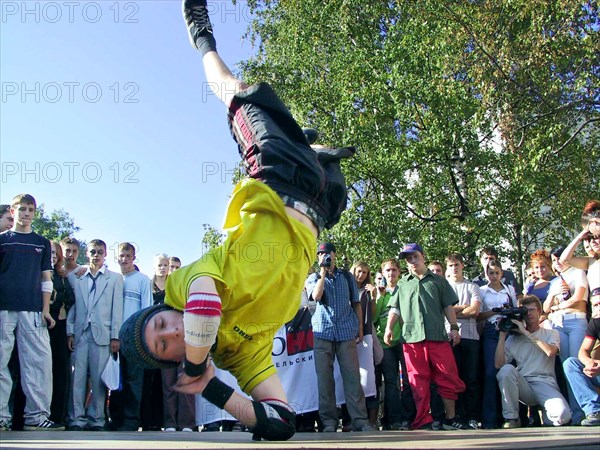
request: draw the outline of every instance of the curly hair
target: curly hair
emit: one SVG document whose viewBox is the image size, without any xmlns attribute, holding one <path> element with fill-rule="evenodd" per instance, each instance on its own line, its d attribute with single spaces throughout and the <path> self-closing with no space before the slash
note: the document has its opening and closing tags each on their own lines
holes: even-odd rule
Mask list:
<svg viewBox="0 0 600 450">
<path fill-rule="evenodd" d="M 544 261 L 548 267 L 549 268 L 553 267 L 552 266 L 552 262 L 551 261 L 549 252 L 544 249 L 539 249 L 530 255 L 529 265 L 532 269 L 535 262 Z"/>
</svg>

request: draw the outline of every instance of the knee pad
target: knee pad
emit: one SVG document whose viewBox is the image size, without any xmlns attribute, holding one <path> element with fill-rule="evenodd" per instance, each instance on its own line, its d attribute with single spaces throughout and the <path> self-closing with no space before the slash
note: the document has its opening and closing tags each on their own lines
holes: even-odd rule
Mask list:
<svg viewBox="0 0 600 450">
<path fill-rule="evenodd" d="M 266 402 L 260 402 L 254 401 L 252 402 L 257 422 L 255 426 L 252 430 L 254 440 L 260 440 L 261 438 L 274 441 L 279 440 L 288 440 L 295 434 L 295 412 L 284 402 L 274 400 Z"/>
</svg>

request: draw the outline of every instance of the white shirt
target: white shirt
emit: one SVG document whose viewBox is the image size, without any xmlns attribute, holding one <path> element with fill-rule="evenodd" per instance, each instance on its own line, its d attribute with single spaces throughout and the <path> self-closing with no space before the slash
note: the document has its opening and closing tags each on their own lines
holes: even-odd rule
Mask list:
<svg viewBox="0 0 600 450">
<path fill-rule="evenodd" d="M 487 312 L 492 311 L 493 308 L 501 308 L 507 305 L 517 307 L 516 298 L 516 293 L 514 289 L 511 285 L 503 285 L 503 287 L 500 291 L 496 291 L 488 285 L 487 285 L 480 288 L 482 303 L 481 312 Z M 497 314 L 486 319 L 490 322 L 495 324 L 501 317 Z"/>
</svg>

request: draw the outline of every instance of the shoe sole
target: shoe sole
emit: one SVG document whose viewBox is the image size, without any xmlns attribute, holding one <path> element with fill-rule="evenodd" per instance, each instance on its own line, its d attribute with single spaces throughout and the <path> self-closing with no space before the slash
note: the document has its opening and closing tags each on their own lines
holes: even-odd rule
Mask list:
<svg viewBox="0 0 600 450">
<path fill-rule="evenodd" d="M 66 427 L 49 427 L 47 428 L 43 427 L 23 426 L 23 430 L 26 431 L 64 431 Z"/>
</svg>

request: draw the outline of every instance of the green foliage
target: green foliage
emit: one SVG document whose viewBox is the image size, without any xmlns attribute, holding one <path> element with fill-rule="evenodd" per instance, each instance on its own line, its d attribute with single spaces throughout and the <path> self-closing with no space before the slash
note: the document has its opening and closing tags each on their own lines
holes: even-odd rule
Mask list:
<svg viewBox="0 0 600 450">
<path fill-rule="evenodd" d="M 74 219 L 63 209 L 51 211 L 48 215 L 46 212 L 43 204 L 37 206 L 34 218 L 32 222 L 32 229 L 37 233 L 52 241 L 59 241 L 65 237 L 73 235 L 81 229 L 74 224 Z"/>
<path fill-rule="evenodd" d="M 565 240 L 577 228 L 582 206 L 588 198 L 597 197 L 599 158 L 598 14 L 596 2 L 579 0 L 413 1 L 290 0 L 286 1 L 250 1 L 255 17 L 248 35 L 259 48 L 257 56 L 241 65 L 247 81 L 269 81 L 302 124 L 320 129 L 323 145 L 357 145 L 357 156 L 342 164 L 349 184 L 349 206 L 340 223 L 325 236 L 337 243 L 344 260 L 364 259 L 377 266 L 383 258 L 397 255 L 403 243 L 417 241 L 423 245 L 429 259 L 442 259 L 449 251 L 460 251 L 473 263 L 476 250 L 484 245 L 495 245 L 520 268 L 530 251 Z"/>
<path fill-rule="evenodd" d="M 204 235 L 202 239 L 203 252 L 206 252 L 215 248 L 219 246 L 223 242 L 224 236 L 219 229 L 212 226 L 208 224 L 203 224 L 204 231 Z"/>
</svg>

